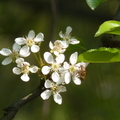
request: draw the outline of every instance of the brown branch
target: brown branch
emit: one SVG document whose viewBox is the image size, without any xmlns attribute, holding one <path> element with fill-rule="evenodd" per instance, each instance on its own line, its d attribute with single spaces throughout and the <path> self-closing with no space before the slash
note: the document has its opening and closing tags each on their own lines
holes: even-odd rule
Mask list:
<svg viewBox="0 0 120 120">
<path fill-rule="evenodd" d="M 15 116 L 21 107 L 25 105 L 34 99 L 40 96 L 40 93 L 44 91 L 45 87 L 44 89 L 44 80 L 41 80 L 41 82 L 39 86 L 33 91 L 24 97 L 12 104 L 8 107 L 4 109 L 5 112 L 3 117 L 1 118 L 0 119 L 1 120 L 12 120 Z"/>
<path fill-rule="evenodd" d="M 3 117 L 1 118 L 0 119 L 1 120 L 12 120 L 15 116 L 21 107 L 25 105 L 34 99 L 40 96 L 40 93 L 44 91 L 45 88 L 43 87 L 44 85 L 44 80 L 41 80 L 41 82 L 39 86 L 33 91 L 24 97 L 12 104 L 6 108 L 4 108 L 4 110 L 5 112 Z M 57 19 L 57 15 L 56 4 L 55 0 L 51 0 L 52 17 L 52 21 L 51 32 L 51 41 L 55 39 L 56 24 Z"/>
</svg>

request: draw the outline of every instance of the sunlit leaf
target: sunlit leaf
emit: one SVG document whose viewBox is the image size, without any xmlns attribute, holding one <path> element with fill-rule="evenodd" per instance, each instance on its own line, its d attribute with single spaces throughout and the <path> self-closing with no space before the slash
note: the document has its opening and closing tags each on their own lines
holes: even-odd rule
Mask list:
<svg viewBox="0 0 120 120">
<path fill-rule="evenodd" d="M 102 47 L 98 49 L 92 49 L 85 52 L 79 55 L 78 60 L 78 62 L 82 62 L 83 60 L 83 62 L 96 63 L 105 63 L 116 62 L 120 62 L 120 50 L 115 48 L 110 48 Z"/>
<path fill-rule="evenodd" d="M 120 35 L 120 22 L 119 21 L 111 20 L 109 21 L 107 21 L 100 25 L 99 29 L 98 30 L 95 35 L 95 37 L 99 36 L 105 33 L 113 34 Z"/>
<path fill-rule="evenodd" d="M 87 3 L 89 7 L 93 10 L 101 3 L 105 1 L 108 1 L 106 0 L 86 0 Z"/>
</svg>

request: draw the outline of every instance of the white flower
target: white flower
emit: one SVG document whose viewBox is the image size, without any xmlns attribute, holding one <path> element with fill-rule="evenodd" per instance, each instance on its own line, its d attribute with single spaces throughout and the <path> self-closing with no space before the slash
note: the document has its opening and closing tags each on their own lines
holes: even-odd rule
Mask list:
<svg viewBox="0 0 120 120">
<path fill-rule="evenodd" d="M 58 93 L 63 92 L 65 92 L 66 91 L 66 87 L 58 84 L 50 81 L 51 80 L 46 80 L 44 86 L 46 87 L 44 88 L 48 88 L 43 92 L 42 91 L 41 96 L 43 100 L 46 100 L 47 99 L 53 94 L 54 101 L 59 104 L 62 104 L 62 98 L 60 94 Z"/>
<path fill-rule="evenodd" d="M 29 30 L 28 36 L 26 38 L 22 37 L 19 37 L 15 39 L 15 42 L 20 45 L 25 45 L 21 48 L 20 53 L 24 58 L 25 55 L 25 57 L 30 55 L 30 48 L 33 53 L 37 53 L 40 49 L 40 43 L 45 40 L 43 40 L 44 36 L 43 33 L 40 33 L 36 35 L 36 36 L 35 38 L 35 33 L 32 29 L 30 32 Z"/>
<path fill-rule="evenodd" d="M 81 83 L 81 81 L 78 75 L 79 69 L 80 71 L 80 66 L 83 65 L 85 66 L 85 63 L 81 62 L 83 63 L 77 63 L 77 61 L 78 53 L 76 52 L 72 54 L 71 53 L 70 60 L 70 64 L 69 64 L 66 62 L 65 61 L 63 66 L 65 70 L 66 69 L 67 70 L 64 75 L 65 82 L 67 85 L 70 81 L 72 77 L 73 81 L 76 85 L 80 85 Z"/>
<path fill-rule="evenodd" d="M 54 43 L 54 45 L 50 40 L 49 44 L 50 50 L 51 48 L 51 53 L 53 53 L 57 56 L 62 53 L 64 53 L 66 49 L 68 46 L 67 42 L 65 41 L 56 40 Z"/>
<path fill-rule="evenodd" d="M 13 46 L 13 50 L 11 51 L 10 49 L 4 48 L 0 51 L 0 54 L 4 56 L 9 56 L 2 61 L 2 65 L 7 65 L 11 63 L 13 60 L 13 63 L 16 59 L 16 58 L 20 57 L 19 51 L 21 47 L 19 47 L 21 46 L 16 43 L 14 43 Z"/>
<path fill-rule="evenodd" d="M 45 76 L 46 75 L 51 71 L 53 72 L 52 75 L 53 80 L 54 82 L 58 82 L 60 79 L 60 77 L 58 73 L 59 69 L 61 66 L 61 65 L 63 62 L 65 58 L 64 54 L 61 54 L 59 55 L 54 59 L 51 53 L 50 52 L 46 52 L 44 53 L 44 57 L 45 61 L 50 65 L 46 66 L 43 66 L 42 68 L 42 72 Z"/>
<path fill-rule="evenodd" d="M 17 65 L 18 66 L 13 68 L 13 73 L 17 75 L 23 74 L 21 77 L 22 80 L 26 82 L 30 80 L 28 79 L 30 79 L 28 75 L 30 73 L 28 72 L 35 73 L 38 71 L 38 67 L 36 66 L 29 66 L 31 65 L 27 62 L 25 62 L 23 58 L 18 58 L 16 61 Z"/>
<path fill-rule="evenodd" d="M 69 25 L 66 29 L 66 31 L 63 35 L 62 30 L 59 34 L 59 36 L 69 44 L 67 45 L 71 44 L 75 45 L 73 44 L 79 44 L 80 42 L 80 41 L 72 37 L 71 38 L 70 32 L 71 34 L 72 29 Z"/>
</svg>

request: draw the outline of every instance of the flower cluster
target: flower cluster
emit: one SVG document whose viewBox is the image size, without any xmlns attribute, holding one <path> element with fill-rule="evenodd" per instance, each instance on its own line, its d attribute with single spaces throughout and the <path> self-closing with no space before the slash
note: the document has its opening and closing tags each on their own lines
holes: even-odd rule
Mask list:
<svg viewBox="0 0 120 120">
<path fill-rule="evenodd" d="M 34 53 L 39 53 L 42 40 L 43 41 L 44 41 L 44 37 L 43 33 L 38 33 L 35 37 L 35 32 L 32 30 L 29 32 L 27 37 L 19 37 L 15 39 L 15 43 L 13 45 L 13 50 L 7 49 L 9 48 L 4 48 L 0 50 L 0 54 L 4 56 L 8 56 L 2 62 L 3 65 L 7 65 L 12 62 L 14 62 L 16 63 L 16 67 L 14 67 L 12 71 L 13 71 L 14 74 L 18 75 L 22 74 L 20 78 L 24 81 L 26 82 L 30 80 L 29 74 L 32 73 L 41 73 L 41 75 L 44 79 L 45 80 L 44 85 L 45 91 L 42 92 L 40 96 L 44 100 L 48 99 L 51 95 L 53 95 L 54 101 L 59 104 L 63 103 L 62 102 L 62 98 L 60 94 L 61 92 L 65 92 L 67 90 L 66 89 L 65 85 L 70 83 L 71 79 L 76 85 L 80 85 L 83 77 L 87 74 L 85 74 L 85 69 L 87 65 L 87 63 L 82 62 L 77 64 L 78 54 L 79 53 L 75 52 L 70 55 L 69 62 L 65 61 L 65 55 L 64 53 L 69 46 L 69 44 L 78 44 L 81 42 L 80 41 L 72 37 L 71 34 L 72 28 L 69 26 L 68 26 L 65 33 L 60 32 L 59 35 L 61 39 L 62 40 L 57 40 L 53 42 L 51 41 L 50 40 L 49 45 L 50 51 L 45 52 L 43 55 L 44 60 L 41 59 L 39 54 L 39 57 L 38 55 Z M 25 62 L 25 58 L 29 56 L 31 53 L 35 54 L 38 62 L 41 63 L 39 66 L 30 65 L 30 63 L 26 61 Z"/>
<path fill-rule="evenodd" d="M 15 39 L 15 43 L 13 45 L 13 50 L 7 49 L 9 48 L 2 48 L 4 49 L 0 50 L 0 54 L 4 56 L 7 56 L 7 58 L 6 58 L 2 61 L 2 65 L 7 65 L 11 63 L 11 62 L 15 62 L 17 65 L 18 66 L 13 68 L 13 73 L 18 75 L 23 74 L 21 77 L 22 80 L 27 82 L 30 79 L 28 75 L 31 71 L 31 73 L 36 73 L 38 71 L 38 67 L 36 66 L 32 66 L 27 62 L 24 60 L 24 58 L 29 56 L 30 54 L 30 50 L 31 48 L 31 52 L 35 53 L 39 52 L 40 48 L 40 45 L 43 40 L 44 36 L 42 33 L 37 34 L 36 38 L 35 35 L 35 33 L 32 29 L 28 34 L 28 36 L 24 38 L 25 37 L 19 37 Z"/>
</svg>

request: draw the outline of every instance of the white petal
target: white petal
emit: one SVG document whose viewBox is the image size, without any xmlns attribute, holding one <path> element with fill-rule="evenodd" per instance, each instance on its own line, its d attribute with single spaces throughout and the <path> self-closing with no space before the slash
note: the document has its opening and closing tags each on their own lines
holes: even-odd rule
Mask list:
<svg viewBox="0 0 120 120">
<path fill-rule="evenodd" d="M 24 45 L 26 43 L 26 39 L 22 37 L 18 37 L 20 38 L 16 38 L 15 41 L 18 45 Z"/>
<path fill-rule="evenodd" d="M 59 71 L 61 74 L 64 74 L 69 71 L 63 67 L 61 67 L 60 66 Z"/>
<path fill-rule="evenodd" d="M 66 92 L 67 91 L 65 86 L 59 86 L 58 88 L 59 90 L 57 91 L 62 92 Z"/>
<path fill-rule="evenodd" d="M 46 80 L 45 82 L 45 86 L 44 84 L 45 88 L 49 88 L 52 87 L 52 84 L 50 80 Z"/>
<path fill-rule="evenodd" d="M 65 83 L 68 84 L 70 83 L 71 79 L 71 75 L 68 71 L 66 74 L 65 72 L 64 80 L 65 78 Z"/>
<path fill-rule="evenodd" d="M 78 67 L 82 65 L 83 66 L 86 68 L 89 64 L 90 63 L 79 62 L 81 63 L 77 63 L 76 66 L 78 66 Z"/>
<path fill-rule="evenodd" d="M 19 58 L 16 60 L 17 66 L 18 67 L 22 68 L 24 65 L 23 66 L 24 60 L 23 58 Z"/>
<path fill-rule="evenodd" d="M 53 97 L 54 97 L 54 101 L 59 104 L 62 104 L 62 98 L 60 94 L 54 94 Z"/>
<path fill-rule="evenodd" d="M 2 65 L 7 65 L 11 63 L 12 62 L 12 58 L 10 57 L 5 58 L 2 62 Z"/>
<path fill-rule="evenodd" d="M 31 50 L 33 53 L 37 53 L 40 49 L 41 48 L 37 45 L 33 45 L 31 46 Z"/>
<path fill-rule="evenodd" d="M 78 54 L 76 51 L 75 53 L 71 54 L 70 58 L 70 62 L 72 65 L 76 64 L 77 60 Z"/>
<path fill-rule="evenodd" d="M 23 64 L 24 60 L 23 58 L 18 58 L 18 60 L 17 58 L 15 62 L 17 63 L 17 66 L 21 68 L 22 66 L 23 68 Z"/>
<path fill-rule="evenodd" d="M 35 32 L 32 30 L 30 30 L 28 34 L 28 38 L 31 39 L 33 39 L 35 36 Z"/>
<path fill-rule="evenodd" d="M 35 42 L 39 42 L 44 41 L 43 38 L 44 38 L 44 34 L 42 33 L 41 33 L 37 34 L 37 35 L 34 39 Z"/>
<path fill-rule="evenodd" d="M 48 66 L 43 66 L 41 71 L 42 71 L 43 74 L 46 75 L 49 73 L 51 68 Z"/>
<path fill-rule="evenodd" d="M 57 72 L 53 72 L 52 75 L 52 80 L 55 82 L 59 82 L 60 78 L 60 76 Z"/>
<path fill-rule="evenodd" d="M 48 99 L 51 95 L 51 91 L 49 90 L 45 90 L 45 91 L 41 93 L 41 98 L 44 100 Z"/>
<path fill-rule="evenodd" d="M 67 48 L 69 45 L 70 44 L 66 41 L 61 41 L 62 47 L 63 48 Z"/>
<path fill-rule="evenodd" d="M 54 59 L 51 53 L 49 52 L 45 52 L 44 54 L 44 58 L 46 62 L 52 64 L 54 61 Z"/>
<path fill-rule="evenodd" d="M 52 42 L 50 40 L 49 45 L 50 49 L 53 49 L 54 47 Z"/>
<path fill-rule="evenodd" d="M 16 61 L 16 63 L 18 63 L 21 62 L 19 63 L 24 62 L 24 58 L 17 58 Z"/>
<path fill-rule="evenodd" d="M 58 82 L 55 84 L 59 85 L 63 83 L 64 83 L 64 79 L 63 76 L 60 76 L 60 78 Z"/>
<path fill-rule="evenodd" d="M 62 39 L 63 38 L 65 37 L 63 33 L 62 32 L 61 30 L 59 33 L 59 35 Z"/>
<path fill-rule="evenodd" d="M 30 66 L 30 63 L 26 62 L 23 62 L 24 65 Z"/>
<path fill-rule="evenodd" d="M 21 69 L 17 67 L 14 67 L 12 70 L 14 74 L 19 75 L 21 74 Z"/>
<path fill-rule="evenodd" d="M 63 63 L 65 59 L 65 58 L 64 54 L 61 54 L 56 57 L 56 62 L 59 63 Z"/>
<path fill-rule="evenodd" d="M 0 51 L 0 55 L 1 54 L 4 56 L 9 56 L 12 52 L 10 49 L 4 48 Z"/>
<path fill-rule="evenodd" d="M 81 83 L 81 81 L 78 77 L 74 76 L 72 78 L 74 83 L 77 85 L 80 85 Z"/>
<path fill-rule="evenodd" d="M 21 77 L 21 78 L 24 82 L 28 82 L 30 78 L 29 78 L 28 74 L 23 74 Z"/>
<path fill-rule="evenodd" d="M 59 54 L 59 52 L 57 51 L 53 51 L 54 55 L 58 56 Z"/>
<path fill-rule="evenodd" d="M 69 35 L 71 33 L 72 29 L 69 25 L 66 29 L 66 34 Z"/>
<path fill-rule="evenodd" d="M 13 50 L 18 51 L 20 50 L 21 46 L 16 43 L 14 43 L 13 46 Z"/>
<path fill-rule="evenodd" d="M 36 66 L 32 66 L 34 67 L 29 68 L 30 72 L 35 73 L 38 71 L 38 67 Z"/>
<path fill-rule="evenodd" d="M 64 62 L 63 66 L 65 69 L 69 69 L 70 67 L 70 65 L 66 62 Z"/>
<path fill-rule="evenodd" d="M 78 39 L 73 38 L 71 39 L 70 40 L 70 44 L 74 44 L 72 45 L 76 44 L 79 44 L 81 42 L 77 40 Z"/>
<path fill-rule="evenodd" d="M 26 44 L 25 46 L 23 46 L 20 50 L 20 55 L 24 57 L 28 57 L 30 55 L 29 48 Z"/>
</svg>

